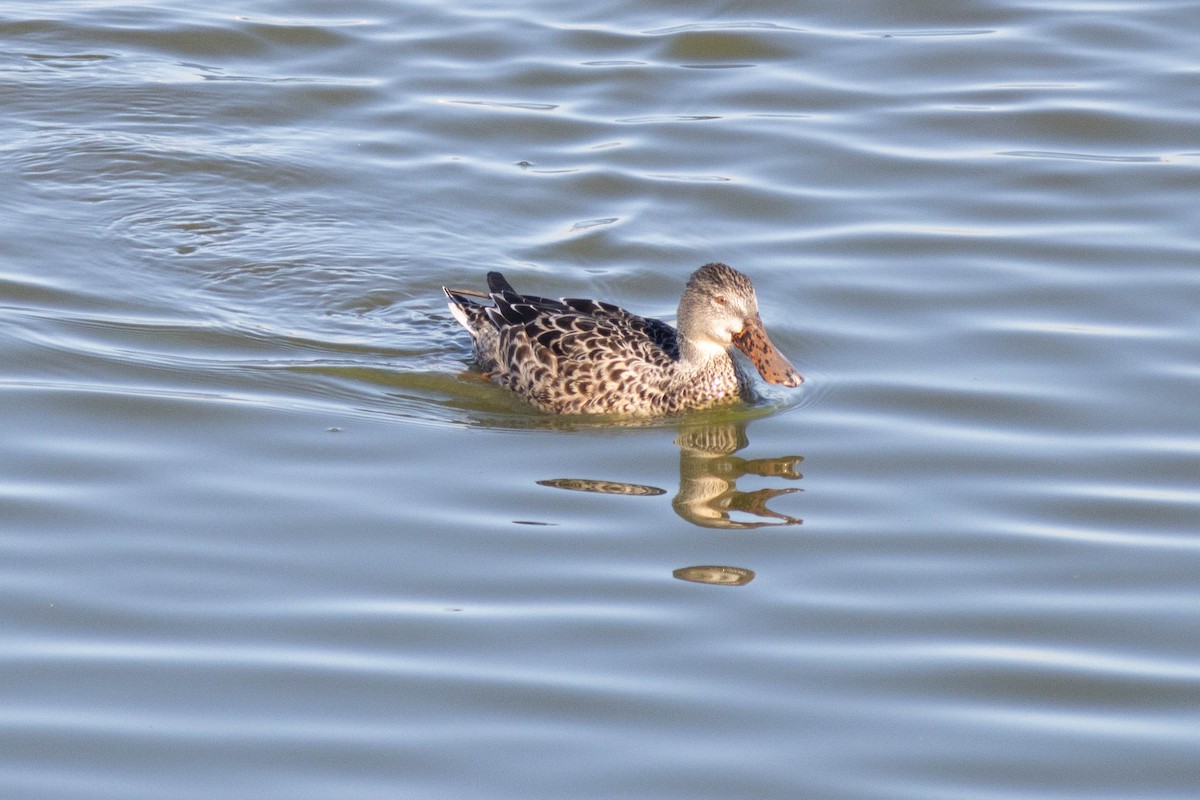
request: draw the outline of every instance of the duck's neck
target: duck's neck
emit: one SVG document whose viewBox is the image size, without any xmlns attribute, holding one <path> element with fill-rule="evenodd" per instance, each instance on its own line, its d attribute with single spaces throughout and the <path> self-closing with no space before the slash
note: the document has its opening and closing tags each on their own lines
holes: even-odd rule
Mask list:
<svg viewBox="0 0 1200 800">
<path fill-rule="evenodd" d="M 703 342 L 680 336 L 678 343 L 680 355 L 679 366 L 679 373 L 686 375 L 692 375 L 712 371 L 715 367 L 728 366 L 731 362 L 730 356 L 725 348 L 714 342 L 703 341 Z"/>
<path fill-rule="evenodd" d="M 672 381 L 675 391 L 705 398 L 708 402 L 715 403 L 744 396 L 749 382 L 743 377 L 741 368 L 727 350 L 713 343 L 700 344 L 681 337 L 679 342 L 680 356 Z"/>
</svg>

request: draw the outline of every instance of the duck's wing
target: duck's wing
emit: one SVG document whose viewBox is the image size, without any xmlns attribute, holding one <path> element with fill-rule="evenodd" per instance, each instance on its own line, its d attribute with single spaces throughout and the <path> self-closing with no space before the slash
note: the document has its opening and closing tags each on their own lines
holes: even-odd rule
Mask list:
<svg viewBox="0 0 1200 800">
<path fill-rule="evenodd" d="M 543 409 L 560 413 L 633 410 L 638 398 L 661 395 L 677 359 L 673 328 L 659 321 L 639 317 L 615 306 L 594 301 L 556 300 L 519 295 L 506 291 L 492 296 L 496 304 L 486 310 L 498 333 L 496 380 Z"/>
<path fill-rule="evenodd" d="M 495 305 L 486 309 L 491 321 L 501 333 L 501 340 L 529 345 L 537 358 L 540 350 L 557 360 L 598 363 L 616 360 L 632 362 L 640 361 L 659 366 L 678 359 L 675 329 L 659 320 L 637 316 L 617 306 L 597 301 L 566 298 L 557 300 L 517 294 L 511 290 L 491 295 Z"/>
<path fill-rule="evenodd" d="M 486 274 L 490 298 L 499 305 L 501 301 L 511 306 L 531 306 L 543 314 L 570 316 L 575 314 L 601 321 L 611 321 L 617 328 L 642 333 L 652 342 L 673 358 L 678 358 L 678 349 L 675 329 L 661 320 L 637 316 L 616 305 L 590 299 L 576 298 L 552 299 L 518 293 L 500 272 L 493 271 Z M 460 292 L 482 298 L 483 294 Z M 517 315 L 524 321 L 528 312 Z"/>
<path fill-rule="evenodd" d="M 672 360 L 678 360 L 679 354 L 676 328 L 658 319 L 636 315 L 618 306 L 594 300 L 574 298 L 563 298 L 561 302 L 573 311 L 590 316 L 598 320 L 610 321 L 619 328 L 631 331 L 646 338 Z"/>
<path fill-rule="evenodd" d="M 576 298 L 552 299 L 518 293 L 499 272 L 488 273 L 488 294 L 446 289 L 452 313 L 472 333 L 480 365 L 492 378 L 543 409 L 561 413 L 621 409 L 643 397 L 661 394 L 679 357 L 675 328 L 659 320 L 638 316 L 610 303 Z M 493 305 L 476 302 L 486 297 Z"/>
</svg>

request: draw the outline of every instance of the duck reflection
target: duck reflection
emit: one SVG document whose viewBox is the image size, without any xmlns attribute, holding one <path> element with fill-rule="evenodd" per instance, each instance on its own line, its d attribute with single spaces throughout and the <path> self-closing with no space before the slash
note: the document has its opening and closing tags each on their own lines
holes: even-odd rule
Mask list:
<svg viewBox="0 0 1200 800">
<path fill-rule="evenodd" d="M 684 581 L 726 586 L 741 586 L 747 584 L 755 577 L 755 573 L 748 569 L 730 566 L 714 565 L 710 566 L 696 566 L 680 568 L 673 571 L 672 575 L 677 579 Z"/>
<path fill-rule="evenodd" d="M 538 485 L 575 491 L 636 496 L 654 496 L 666 494 L 666 490 L 657 487 L 628 483 L 602 480 L 571 478 L 561 478 L 536 481 Z"/>
<path fill-rule="evenodd" d="M 801 519 L 775 512 L 767 507 L 767 502 L 776 497 L 801 491 L 796 487 L 742 491 L 737 488 L 737 481 L 745 475 L 798 480 L 803 476 L 796 470 L 802 456 L 791 455 L 772 458 L 744 459 L 733 454 L 749 445 L 745 422 L 686 426 L 681 429 L 675 440 L 680 449 L 680 487 L 672 503 L 677 514 L 685 520 L 702 527 L 732 529 L 750 529 L 770 526 L 802 524 Z M 740 512 L 759 519 L 743 521 L 733 519 L 730 512 Z"/>
<path fill-rule="evenodd" d="M 684 424 L 679 430 L 674 442 L 680 447 L 680 487 L 672 502 L 673 509 L 680 517 L 697 526 L 724 529 L 751 529 L 763 527 L 802 524 L 801 519 L 776 512 L 767 506 L 767 502 L 778 496 L 801 491 L 798 487 L 764 488 L 744 492 L 737 488 L 738 480 L 747 475 L 797 481 L 803 477 L 796 469 L 803 457 L 790 455 L 773 458 L 744 459 L 733 454 L 749 445 L 745 422 L 732 422 Z M 643 496 L 666 494 L 666 490 L 657 487 L 612 481 L 575 478 L 558 478 L 538 481 L 539 485 L 576 491 Z M 735 512 L 755 519 L 733 519 Z"/>
</svg>

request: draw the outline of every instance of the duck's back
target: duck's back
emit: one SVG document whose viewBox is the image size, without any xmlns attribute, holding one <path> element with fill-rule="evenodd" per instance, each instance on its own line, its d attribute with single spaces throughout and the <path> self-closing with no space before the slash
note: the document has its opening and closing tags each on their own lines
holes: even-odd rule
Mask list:
<svg viewBox="0 0 1200 800">
<path fill-rule="evenodd" d="M 660 320 L 638 316 L 614 305 L 593 300 L 568 298 L 556 300 L 516 294 L 498 274 L 488 275 L 496 305 L 488 314 L 498 330 L 497 380 L 545 410 L 561 413 L 646 413 L 657 409 L 663 403 L 679 355 L 675 329 Z"/>
<path fill-rule="evenodd" d="M 642 414 L 657 411 L 663 404 L 679 355 L 675 329 L 660 320 L 638 316 L 614 305 L 592 300 L 567 298 L 556 300 L 517 293 L 497 271 L 488 274 L 489 296 L 494 306 L 470 305 L 462 310 L 476 341 L 477 359 L 493 378 L 543 410 L 558 413 L 615 413 Z M 451 300 L 463 307 L 466 298 L 451 296 Z"/>
</svg>

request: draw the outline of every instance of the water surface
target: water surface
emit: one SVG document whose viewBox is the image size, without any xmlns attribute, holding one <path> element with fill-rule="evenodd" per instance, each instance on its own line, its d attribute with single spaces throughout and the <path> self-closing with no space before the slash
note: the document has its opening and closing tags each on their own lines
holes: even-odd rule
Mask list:
<svg viewBox="0 0 1200 800">
<path fill-rule="evenodd" d="M 813 9 L 775 2 L 735 5 L 360 2 L 128 3 L 7 3 L 0 20 L 0 429 L 1 793 L 20 798 L 1089 798 L 1192 798 L 1200 781 L 1200 600 L 1197 227 L 1200 101 L 1192 3 L 868 3 Z M 688 273 L 714 259 L 752 275 L 771 337 L 808 379 L 798 391 L 768 388 L 762 405 L 634 426 L 542 417 L 470 371 L 468 340 L 444 308 L 440 286 L 479 288 L 491 268 L 532 294 L 596 297 L 670 318 Z"/>
</svg>

